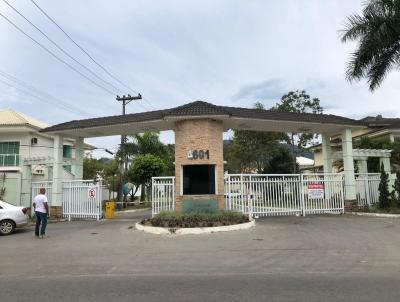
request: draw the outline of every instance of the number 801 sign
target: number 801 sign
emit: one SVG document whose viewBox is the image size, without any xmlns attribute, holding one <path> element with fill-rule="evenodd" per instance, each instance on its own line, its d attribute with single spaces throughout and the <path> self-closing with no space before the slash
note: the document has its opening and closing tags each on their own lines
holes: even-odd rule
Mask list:
<svg viewBox="0 0 400 302">
<path fill-rule="evenodd" d="M 190 159 L 194 160 L 201 159 L 209 159 L 209 150 L 189 150 L 187 158 Z"/>
</svg>

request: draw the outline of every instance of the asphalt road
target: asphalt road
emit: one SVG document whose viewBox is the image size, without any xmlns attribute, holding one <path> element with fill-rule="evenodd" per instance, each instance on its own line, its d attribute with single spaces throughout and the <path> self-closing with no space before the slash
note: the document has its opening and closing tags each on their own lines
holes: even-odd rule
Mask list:
<svg viewBox="0 0 400 302">
<path fill-rule="evenodd" d="M 12 236 L 0 237 L 0 301 L 185 301 L 400 301 L 400 220 L 344 216 L 283 217 L 260 219 L 255 229 L 244 231 L 195 236 L 159 236 L 143 233 L 132 228 L 134 222 L 149 214 L 141 212 L 140 214 L 127 214 L 114 221 L 57 223 L 49 225 L 49 238 L 44 240 L 34 240 L 32 228 L 21 230 Z"/>
</svg>

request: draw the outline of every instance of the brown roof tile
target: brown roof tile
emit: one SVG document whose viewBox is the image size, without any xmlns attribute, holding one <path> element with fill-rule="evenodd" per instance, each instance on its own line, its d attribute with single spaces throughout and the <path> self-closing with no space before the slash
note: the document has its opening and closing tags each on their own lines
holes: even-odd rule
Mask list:
<svg viewBox="0 0 400 302">
<path fill-rule="evenodd" d="M 321 114 L 299 113 L 281 112 L 266 110 L 220 106 L 202 101 L 197 101 L 169 109 L 132 114 L 112 116 L 72 121 L 52 126 L 41 130 L 41 132 L 50 132 L 75 129 L 122 124 L 163 119 L 163 118 L 170 116 L 207 116 L 228 115 L 234 117 L 270 120 L 305 122 L 324 123 L 351 125 L 364 125 L 363 121 L 358 121 L 340 116 Z"/>
</svg>

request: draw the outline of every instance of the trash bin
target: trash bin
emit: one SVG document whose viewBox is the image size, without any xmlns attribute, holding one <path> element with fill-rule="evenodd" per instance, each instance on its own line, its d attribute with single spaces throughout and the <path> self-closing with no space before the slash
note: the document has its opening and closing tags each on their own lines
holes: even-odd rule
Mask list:
<svg viewBox="0 0 400 302">
<path fill-rule="evenodd" d="M 106 219 L 114 219 L 115 217 L 115 208 L 116 204 L 117 203 L 109 201 L 111 202 L 106 202 Z"/>
</svg>

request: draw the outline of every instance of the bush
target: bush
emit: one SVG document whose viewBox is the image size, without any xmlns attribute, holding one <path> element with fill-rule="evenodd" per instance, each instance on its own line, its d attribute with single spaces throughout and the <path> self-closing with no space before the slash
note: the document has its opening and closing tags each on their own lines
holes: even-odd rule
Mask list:
<svg viewBox="0 0 400 302">
<path fill-rule="evenodd" d="M 391 200 L 388 186 L 389 182 L 389 178 L 388 173 L 385 173 L 383 163 L 381 166 L 381 174 L 380 178 L 381 178 L 378 189 L 380 194 L 379 195 L 379 200 L 378 207 L 381 209 L 389 209 L 391 206 Z"/>
<path fill-rule="evenodd" d="M 208 213 L 191 213 L 185 214 L 173 212 L 163 212 L 158 214 L 150 219 L 143 220 L 142 224 L 155 226 L 159 227 L 178 228 L 205 227 L 221 226 L 228 225 L 244 223 L 249 221 L 247 216 L 243 214 L 238 212 L 228 211 L 221 211 L 223 212 L 210 214 Z"/>
<path fill-rule="evenodd" d="M 396 178 L 393 187 L 394 190 L 393 190 L 391 195 L 392 199 L 392 206 L 394 206 L 398 208 L 400 208 L 400 171 L 397 171 L 396 174 Z"/>
</svg>

